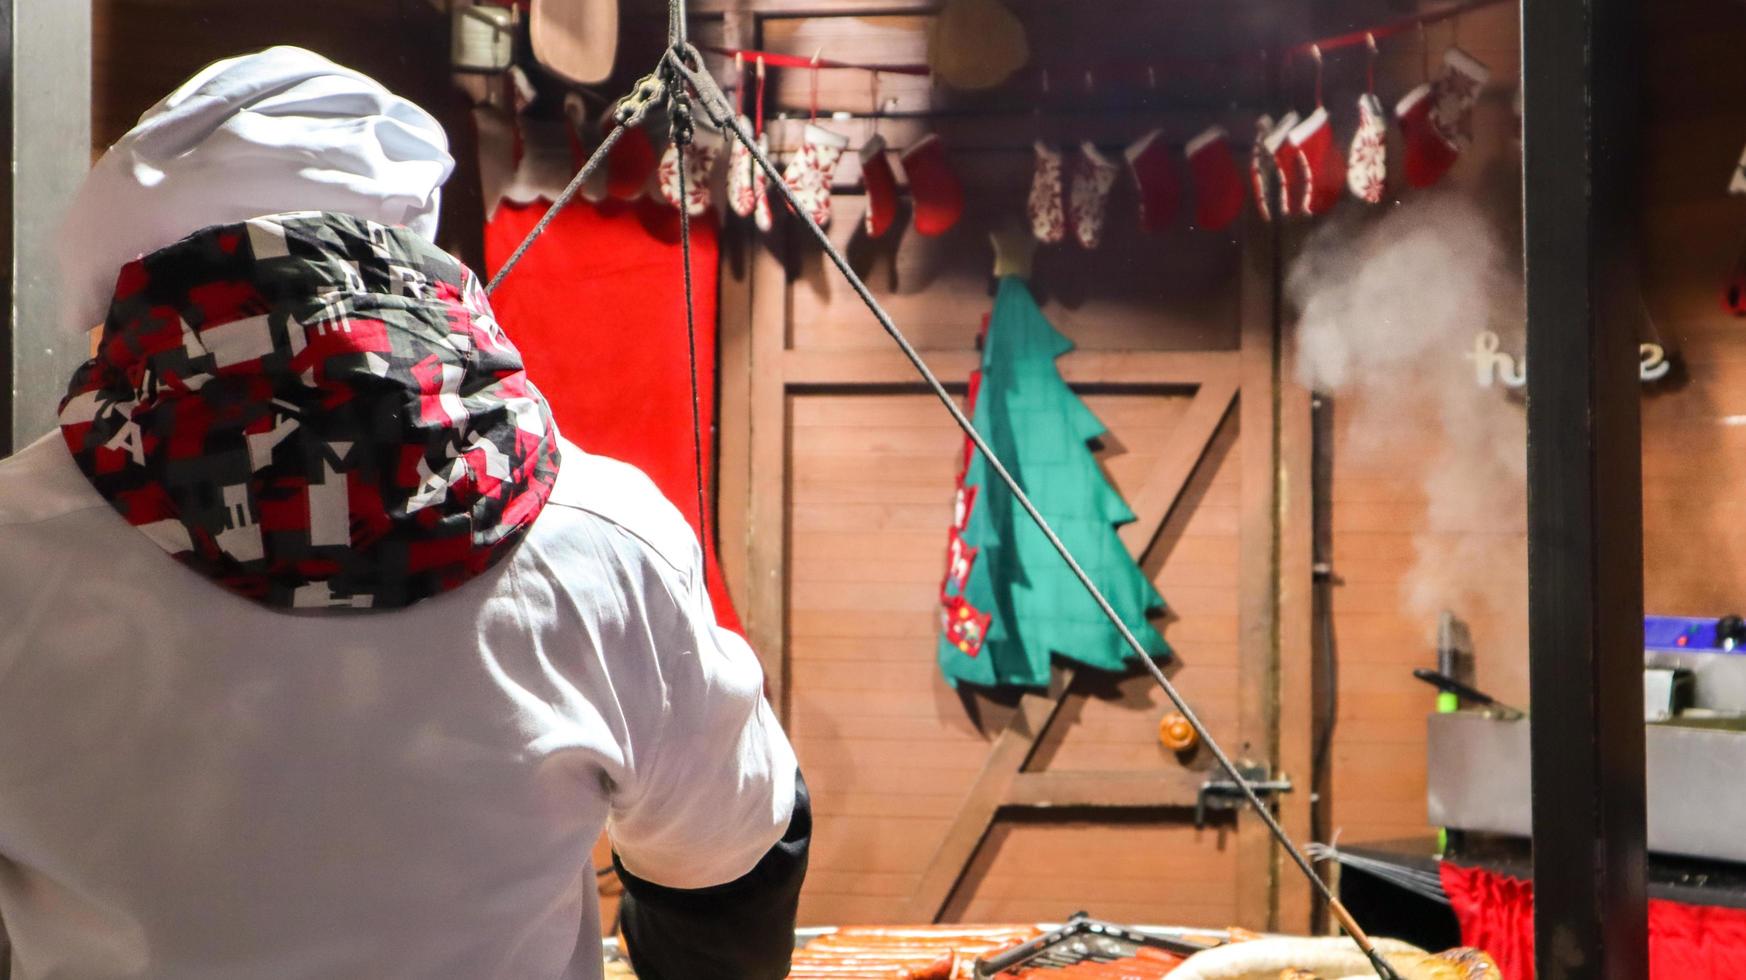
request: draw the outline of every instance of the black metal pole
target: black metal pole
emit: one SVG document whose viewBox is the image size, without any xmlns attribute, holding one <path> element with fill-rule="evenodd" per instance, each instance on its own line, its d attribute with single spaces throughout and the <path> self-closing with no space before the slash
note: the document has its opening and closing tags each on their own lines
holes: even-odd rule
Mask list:
<svg viewBox="0 0 1746 980">
<path fill-rule="evenodd" d="M 91 0 L 0 0 L 0 141 L 6 165 L 0 187 L 0 295 L 4 300 L 5 325 L 0 327 L 0 433 L 0 455 L 14 451 L 54 428 L 56 409 L 74 368 L 89 355 L 84 337 L 68 337 L 60 327 L 62 290 L 56 274 L 52 243 L 62 215 L 78 188 L 91 161 L 92 51 Z"/>
<path fill-rule="evenodd" d="M 0 459 L 22 448 L 15 436 L 16 401 L 15 376 L 17 322 L 15 314 L 13 271 L 15 246 L 13 214 L 15 141 L 13 104 L 16 87 L 16 65 L 13 53 L 14 19 L 17 0 L 0 0 L 0 156 L 8 165 L 0 168 L 0 297 L 3 301 L 4 320 L 0 322 Z M 0 976 L 10 971 L 0 968 Z"/>
<path fill-rule="evenodd" d="M 1646 975 L 1644 728 L 1642 722 L 1642 546 L 1638 342 L 1638 83 L 1642 41 L 1639 0 L 1522 0 L 1524 207 L 1527 309 L 1530 649 L 1536 966 L 1539 979 L 1641 980 Z"/>
</svg>

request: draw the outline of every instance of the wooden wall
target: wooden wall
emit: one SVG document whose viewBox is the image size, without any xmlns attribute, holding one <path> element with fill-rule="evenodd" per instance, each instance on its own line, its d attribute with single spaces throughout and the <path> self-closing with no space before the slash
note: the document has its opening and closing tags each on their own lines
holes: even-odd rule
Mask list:
<svg viewBox="0 0 1746 980">
<path fill-rule="evenodd" d="M 749 235 L 725 241 L 721 456 L 723 563 L 761 647 L 780 652 L 774 682 L 817 795 L 821 829 L 802 914 L 809 922 L 894 920 L 901 912 L 1013 705 L 949 692 L 933 668 L 933 616 L 958 438 L 944 414 L 885 360 L 888 343 L 808 248 Z M 1739 478 L 1746 475 L 1746 326 L 1723 312 L 1719 294 L 1746 237 L 1746 203 L 1723 192 L 1745 138 L 1746 7 L 1720 0 L 1669 0 L 1652 19 L 1645 248 L 1648 314 L 1683 369 L 1645 399 L 1645 575 L 1649 610 L 1694 615 L 1741 611 L 1746 575 L 1731 558 L 1746 542 Z M 1331 507 L 1338 715 L 1326 793 L 1330 826 L 1348 842 L 1424 833 L 1424 724 L 1433 696 L 1409 672 L 1434 663 L 1434 612 L 1410 600 L 1402 583 L 1423 549 L 1494 556 L 1499 600 L 1452 594 L 1447 605 L 1473 625 L 1480 684 L 1506 700 L 1526 703 L 1524 521 L 1508 492 L 1495 521 L 1434 521 L 1421 475 L 1442 448 L 1425 404 L 1333 399 Z M 1288 528 L 1260 554 L 1278 573 L 1257 583 L 1244 527 L 1272 530 L 1278 485 L 1307 494 L 1308 425 L 1286 361 L 1277 412 L 1252 397 L 1231 414 L 1201 457 L 1145 564 L 1173 609 L 1165 633 L 1182 655 L 1175 677 L 1216 731 L 1308 784 L 1307 543 Z M 900 149 L 930 127 L 944 133 L 972 192 L 964 229 L 940 239 L 860 240 L 853 156 L 842 171 L 836 235 L 911 336 L 961 382 L 989 296 L 986 228 L 1021 206 L 1033 138 L 1092 138 L 1113 147 L 1157 124 L 1176 142 L 1221 119 L 1241 142 L 1266 88 L 1261 74 L 1223 73 L 1169 84 L 1116 112 L 1108 90 L 1031 112 L 1035 92 L 956 98 L 915 79 L 884 77 L 879 94 L 912 111 L 944 104 L 985 111 L 932 121 L 886 120 L 879 130 Z M 1115 193 L 1111 239 L 1097 256 L 1057 247 L 1040 257 L 1034 283 L 1049 318 L 1085 351 L 1063 361 L 1113 435 L 1101 458 L 1116 486 L 1132 498 L 1187 414 L 1192 386 L 1099 386 L 1090 352 L 1242 351 L 1244 323 L 1256 319 L 1266 231 L 1247 216 L 1237 234 L 1138 236 L 1125 180 Z M 1196 833 L 1181 811 L 1004 818 L 995 824 L 950 912 L 968 919 L 1055 918 L 1082 906 L 1118 920 L 1300 925 L 1304 918 L 1240 842 L 1254 829 L 1224 823 Z M 423 1 L 97 0 L 94 130 L 101 146 L 200 64 L 274 42 L 302 43 L 370 72 L 436 111 L 456 136 L 463 173 L 447 194 L 452 249 L 473 256 L 479 207 L 461 107 L 450 95 L 440 17 Z M 1052 58 L 1123 50 L 1219 60 L 1265 36 L 1299 36 L 1374 23 L 1398 5 L 1356 2 L 1316 25 L 1296 5 L 1111 3 L 1087 11 L 1037 0 L 1014 0 Z M 851 60 L 919 61 L 933 4 L 924 0 L 697 0 L 699 38 Z M 1507 4 L 1386 44 L 1377 88 L 1390 104 L 1446 45 L 1457 42 L 1493 68 L 1471 151 L 1444 189 L 1492 201 L 1512 193 L 1516 20 Z M 1086 688 L 1034 765 L 1044 768 L 1151 771 L 1181 764 L 1156 748 L 1160 696 L 1138 677 Z M 824 73 L 819 99 L 826 108 L 864 109 L 872 95 L 864 75 Z M 660 12 L 631 11 L 619 82 L 652 52 Z M 809 101 L 807 77 L 776 73 L 772 99 L 795 118 Z M 759 401 L 759 372 L 791 370 L 803 381 Z M 1357 91 L 1349 59 L 1331 62 L 1330 99 Z M 761 467 L 759 441 L 775 432 L 781 466 Z M 1285 85 L 1301 109 L 1309 98 L 1301 64 Z M 859 119 L 834 124 L 859 143 L 873 127 Z M 778 147 L 798 137 L 795 119 L 771 127 Z M 1258 702 L 1279 706 L 1263 726 L 1253 720 Z M 1507 207 L 1497 211 L 1505 239 L 1517 236 Z M 1305 231 L 1286 231 L 1287 259 Z"/>
<path fill-rule="evenodd" d="M 742 241 L 723 292 L 723 559 L 816 794 L 817 848 L 801 911 L 806 922 L 895 921 L 917 916 L 913 897 L 928 882 L 1012 710 L 1011 702 L 951 691 L 935 667 L 937 595 L 959 436 L 819 252 L 792 227 Z M 1134 501 L 1175 451 L 1202 378 L 1147 377 L 1124 364 L 1177 352 L 1224 359 L 1243 376 L 1240 404 L 1189 461 L 1190 478 L 1144 563 L 1172 607 L 1165 633 L 1179 652 L 1175 679 L 1232 751 L 1274 768 L 1280 756 L 1281 701 L 1307 702 L 1307 684 L 1280 689 L 1274 570 L 1275 465 L 1271 295 L 1264 272 L 1266 229 L 1246 223 L 1220 235 L 1177 229 L 1150 239 L 1137 231 L 1133 193 L 1124 179 L 1114 193 L 1109 239 L 1096 254 L 1061 245 L 1040 254 L 1032 284 L 1050 320 L 1080 347 L 1061 366 L 1112 432 L 1101 458 L 1116 487 Z M 873 243 L 855 233 L 862 209 L 852 164 L 839 175 L 833 236 L 915 343 L 960 387 L 975 359 L 974 338 L 990 305 L 990 229 L 1022 213 L 1035 139 L 1092 140 L 1114 152 L 1156 125 L 1178 147 L 1204 125 L 1221 121 L 1240 134 L 1249 123 L 1229 105 L 1263 81 L 1260 72 L 1150 92 L 1069 89 L 1046 101 L 1023 87 L 965 98 L 894 76 L 879 91 L 906 109 L 946 109 L 931 118 L 883 120 L 879 131 L 899 150 L 929 131 L 941 133 L 969 195 L 962 226 L 936 241 L 903 232 Z M 1307 921 L 1295 881 L 1276 889 L 1275 856 L 1258 825 L 1218 821 L 1198 832 L 1188 820 L 1193 788 L 1170 805 L 1134 811 L 1001 812 L 942 914 L 948 919 L 1057 919 L 1082 906 L 1119 919 L 1212 925 Z M 1142 773 L 1197 786 L 1209 760 L 1172 758 L 1155 740 L 1165 702 L 1147 678 L 1081 678 L 1057 734 L 1046 741 L 1026 772 Z M 1093 14 L 1044 3 L 1018 3 L 1044 59 L 1112 57 L 1111 46 L 1176 63 L 1232 45 L 1232 22 L 1185 7 L 1122 3 Z M 897 3 L 835 15 L 826 4 L 755 4 L 742 44 L 872 63 L 922 61 L 929 5 Z M 874 96 L 864 75 L 826 73 L 819 83 L 822 106 L 864 111 Z M 788 72 L 772 84 L 779 107 L 803 116 L 809 93 L 805 73 Z M 796 119 L 771 125 L 774 144 L 791 147 L 800 127 Z M 872 123 L 854 118 L 829 123 L 859 144 Z M 1293 825 L 1307 817 L 1307 794 L 1287 800 Z M 1308 729 L 1286 741 L 1300 750 Z"/>
<path fill-rule="evenodd" d="M 1746 572 L 1731 558 L 1746 541 L 1739 478 L 1746 458 L 1746 325 L 1724 312 L 1721 291 L 1746 239 L 1746 201 L 1725 195 L 1726 182 L 1746 140 L 1746 108 L 1738 100 L 1746 70 L 1737 53 L 1746 41 L 1746 8 L 1719 0 L 1680 0 L 1656 5 L 1649 22 L 1644 247 L 1648 331 L 1676 351 L 1681 365 L 1672 381 L 1644 388 L 1645 607 L 1654 614 L 1720 615 L 1746 608 Z M 1429 512 L 1421 476 L 1444 448 L 1430 404 L 1410 397 L 1381 406 L 1337 395 L 1333 400 L 1332 558 L 1340 583 L 1334 590 L 1339 710 L 1332 765 L 1330 826 L 1349 842 L 1425 834 L 1424 716 L 1433 709 L 1433 693 L 1410 677 L 1412 667 L 1435 665 L 1435 611 L 1413 605 L 1406 580 L 1424 546 L 1457 562 L 1481 554 L 1491 561 L 1492 595 L 1448 595 L 1447 605 L 1472 625 L 1480 686 L 1511 703 L 1527 705 L 1525 511 L 1516 488 L 1498 487 L 1496 511 L 1482 520 L 1436 521 Z M 1490 203 L 1515 192 L 1519 162 L 1509 101 L 1517 80 L 1517 20 L 1507 4 L 1430 30 L 1425 37 L 1432 58 L 1453 41 L 1491 65 L 1494 80 L 1479 110 L 1475 148 L 1449 175 L 1450 190 Z M 1390 44 L 1378 77 L 1386 101 L 1422 77 L 1421 50 L 1411 42 Z M 1519 239 L 1519 214 L 1505 206 L 1494 209 L 1505 241 Z"/>
</svg>

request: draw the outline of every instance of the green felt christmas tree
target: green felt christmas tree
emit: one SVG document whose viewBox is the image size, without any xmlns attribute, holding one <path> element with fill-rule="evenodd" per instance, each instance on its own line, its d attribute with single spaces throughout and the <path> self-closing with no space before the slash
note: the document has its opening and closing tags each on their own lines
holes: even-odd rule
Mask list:
<svg viewBox="0 0 1746 980">
<path fill-rule="evenodd" d="M 1074 345 L 1047 322 L 1022 278 L 1002 277 L 984 341 L 981 369 L 971 381 L 972 421 L 1151 656 L 1169 655 L 1168 646 L 1149 620 L 1149 613 L 1163 611 L 1163 599 L 1128 553 L 1116 530 L 1136 517 L 1104 475 L 1089 443 L 1107 430 L 1062 379 L 1055 362 Z M 942 672 L 953 685 L 1046 687 L 1054 656 L 1107 671 L 1125 671 L 1132 656 L 1128 646 L 982 456 L 966 442 L 942 594 L 942 632 L 937 649 Z"/>
</svg>

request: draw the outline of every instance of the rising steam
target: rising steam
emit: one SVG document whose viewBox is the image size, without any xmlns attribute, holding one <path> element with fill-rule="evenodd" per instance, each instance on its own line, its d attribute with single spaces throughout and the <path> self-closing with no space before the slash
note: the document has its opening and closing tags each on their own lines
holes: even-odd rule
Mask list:
<svg viewBox="0 0 1746 980">
<path fill-rule="evenodd" d="M 1520 351 L 1523 328 L 1522 284 L 1495 217 L 1466 197 L 1431 195 L 1416 198 L 1377 220 L 1352 219 L 1323 226 L 1309 239 L 1287 274 L 1287 294 L 1299 315 L 1295 338 L 1298 379 L 1314 390 L 1334 395 L 1343 461 L 1370 470 L 1383 470 L 1423 492 L 1423 520 L 1401 514 L 1401 524 L 1416 527 L 1413 561 L 1401 584 L 1401 612 L 1431 635 L 1440 609 L 1474 620 L 1476 643 L 1493 653 L 1481 682 L 1501 697 L 1522 696 L 1526 687 L 1525 419 L 1521 404 L 1498 388 L 1477 386 L 1473 362 L 1465 356 L 1482 329 L 1501 335 L 1504 349 Z"/>
</svg>

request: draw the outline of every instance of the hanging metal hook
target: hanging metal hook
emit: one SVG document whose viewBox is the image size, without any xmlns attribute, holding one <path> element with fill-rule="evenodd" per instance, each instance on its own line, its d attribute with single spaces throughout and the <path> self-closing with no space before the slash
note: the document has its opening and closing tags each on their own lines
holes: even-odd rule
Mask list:
<svg viewBox="0 0 1746 980">
<path fill-rule="evenodd" d="M 810 60 L 809 121 L 813 123 L 817 123 L 819 99 L 819 75 L 822 52 L 822 45 L 815 52 Z"/>
<path fill-rule="evenodd" d="M 735 106 L 735 116 L 744 116 L 744 111 L 746 81 L 744 69 L 744 51 L 734 51 Z"/>
<path fill-rule="evenodd" d="M 764 56 L 760 53 L 755 60 L 756 90 L 754 107 L 755 119 L 754 135 L 762 136 L 765 129 L 765 118 L 766 64 Z"/>
<path fill-rule="evenodd" d="M 883 111 L 880 96 L 880 72 L 875 69 L 870 72 L 870 80 L 871 96 L 870 103 L 872 116 L 870 125 L 874 136 L 879 136 L 879 124 Z"/>
<path fill-rule="evenodd" d="M 1368 31 L 1365 36 L 1367 48 L 1366 89 L 1367 94 L 1374 95 L 1375 87 L 1375 71 L 1376 63 L 1379 57 L 1379 49 L 1375 35 Z"/>
</svg>

